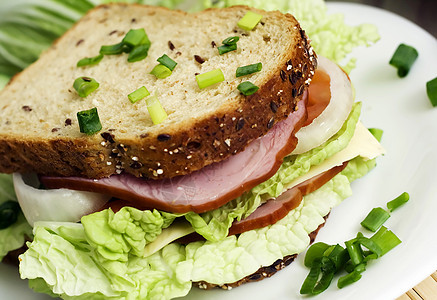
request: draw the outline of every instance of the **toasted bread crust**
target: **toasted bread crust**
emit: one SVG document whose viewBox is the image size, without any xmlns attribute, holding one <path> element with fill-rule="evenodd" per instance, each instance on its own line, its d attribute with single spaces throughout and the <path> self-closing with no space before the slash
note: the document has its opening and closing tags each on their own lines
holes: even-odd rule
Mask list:
<svg viewBox="0 0 437 300">
<path fill-rule="evenodd" d="M 268 12 L 258 11 L 264 15 L 270 14 L 282 19 L 294 41 L 275 66 L 271 66 L 270 75 L 255 94 L 248 96 L 240 95 L 237 101 L 229 105 L 223 105 L 212 114 L 207 114 L 202 118 L 194 120 L 187 126 L 169 126 L 132 137 L 125 137 L 116 131 L 105 130 L 91 137 L 85 135 L 81 137 L 57 136 L 46 139 L 0 133 L 0 172 L 8 173 L 33 171 L 45 175 L 68 176 L 81 176 L 91 178 L 106 177 L 123 171 L 139 177 L 145 177 L 154 179 L 167 178 L 190 173 L 212 163 L 220 161 L 243 150 L 251 141 L 263 135 L 276 123 L 284 119 L 293 111 L 300 108 L 298 104 L 316 69 L 316 58 L 304 32 L 294 18 L 290 14 L 284 15 L 278 12 Z M 95 10 L 106 10 L 113 5 L 104 5 L 96 8 L 87 15 L 88 18 Z M 243 6 L 238 6 L 225 9 L 239 11 L 249 9 Z M 156 9 L 158 13 L 164 8 L 154 8 L 138 5 L 138 9 Z M 13 86 L 15 81 L 21 74 L 14 77 L 7 87 Z M 215 9 L 210 9 L 200 13 L 214 13 Z M 175 10 L 174 14 L 187 14 Z"/>
</svg>

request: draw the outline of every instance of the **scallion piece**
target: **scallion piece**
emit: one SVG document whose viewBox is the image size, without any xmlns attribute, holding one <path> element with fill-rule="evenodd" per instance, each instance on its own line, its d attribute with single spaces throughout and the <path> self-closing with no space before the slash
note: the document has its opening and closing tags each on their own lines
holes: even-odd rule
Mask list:
<svg viewBox="0 0 437 300">
<path fill-rule="evenodd" d="M 231 45 L 235 44 L 239 41 L 239 37 L 237 36 L 232 36 L 234 37 L 229 37 L 222 41 L 222 44 L 225 45 Z"/>
<path fill-rule="evenodd" d="M 150 43 L 150 42 L 144 29 L 142 28 L 138 28 L 140 29 L 133 29 L 129 30 L 127 34 L 125 36 L 122 41 L 122 43 L 129 46 L 133 48 L 134 47 L 138 45 L 143 44 Z"/>
<path fill-rule="evenodd" d="M 353 239 L 345 242 L 346 248 L 349 254 L 351 262 L 355 266 L 359 264 L 363 261 L 364 258 L 362 249 L 361 248 L 359 243 L 357 243 L 356 239 Z"/>
<path fill-rule="evenodd" d="M 151 74 L 156 76 L 157 78 L 162 79 L 163 79 L 171 75 L 172 73 L 172 71 L 167 67 L 161 64 L 159 64 L 155 66 L 150 73 Z"/>
<path fill-rule="evenodd" d="M 223 73 L 220 69 L 216 69 L 202 74 L 196 75 L 196 80 L 198 85 L 200 89 L 202 89 L 217 83 L 224 81 L 224 77 Z"/>
<path fill-rule="evenodd" d="M 134 62 L 139 61 L 147 57 L 149 49 L 151 45 L 150 43 L 145 43 L 147 44 L 142 44 L 135 46 L 130 52 L 127 61 L 130 62 Z"/>
<path fill-rule="evenodd" d="M 398 69 L 398 76 L 401 77 L 406 77 L 409 72 L 412 66 L 416 60 L 418 56 L 418 53 L 416 49 L 408 45 L 404 44 L 400 44 L 393 55 L 389 63 L 391 65 Z"/>
<path fill-rule="evenodd" d="M 304 265 L 307 267 L 311 267 L 314 260 L 323 256 L 324 252 L 330 247 L 328 244 L 322 242 L 319 242 L 312 244 L 308 249 L 306 253 L 304 261 Z"/>
<path fill-rule="evenodd" d="M 337 283 L 337 287 L 340 289 L 345 287 L 346 286 L 358 281 L 362 276 L 360 272 L 354 270 L 350 273 L 339 278 Z"/>
<path fill-rule="evenodd" d="M 390 215 L 387 211 L 380 207 L 376 207 L 378 208 L 373 208 L 363 221 L 360 224 L 365 228 L 373 232 L 376 232 L 384 223 L 390 216 Z"/>
<path fill-rule="evenodd" d="M 146 99 L 147 109 L 152 120 L 153 124 L 157 125 L 164 121 L 167 117 L 167 113 L 166 113 L 156 95 L 154 95 L 147 98 Z"/>
<path fill-rule="evenodd" d="M 129 94 L 128 95 L 128 99 L 129 99 L 131 103 L 135 103 L 140 100 L 150 95 L 150 94 L 146 87 L 144 86 L 140 87 L 140 88 Z"/>
<path fill-rule="evenodd" d="M 391 231 L 386 228 L 386 227 L 382 226 L 370 239 L 374 242 L 381 248 L 382 252 L 381 251 L 381 256 L 385 254 L 392 249 L 401 243 L 401 240 Z"/>
<path fill-rule="evenodd" d="M 102 60 L 104 56 L 103 54 L 100 54 L 94 57 L 87 57 L 82 59 L 77 62 L 77 67 L 80 67 L 89 65 L 93 65 L 97 64 Z"/>
<path fill-rule="evenodd" d="M 408 202 L 409 198 L 409 194 L 406 192 L 403 193 L 394 199 L 392 200 L 387 203 L 387 207 L 390 211 L 391 212 L 407 202 Z"/>
<path fill-rule="evenodd" d="M 236 71 L 236 77 L 239 77 L 247 75 L 261 71 L 262 67 L 262 63 L 260 61 L 259 63 L 238 67 Z"/>
<path fill-rule="evenodd" d="M 316 295 L 322 292 L 327 289 L 332 280 L 334 276 L 335 270 L 335 266 L 331 259 L 325 256 L 324 256 L 315 260 L 312 265 L 310 271 L 303 284 L 300 291 L 300 294 Z"/>
<path fill-rule="evenodd" d="M 237 87 L 237 88 L 243 95 L 248 96 L 254 94 L 259 88 L 259 87 L 255 85 L 248 81 L 247 81 L 240 83 Z"/>
<path fill-rule="evenodd" d="M 219 51 L 219 55 L 222 55 L 229 52 L 237 50 L 237 44 L 232 44 L 228 45 L 224 45 L 217 47 L 218 51 Z"/>
<path fill-rule="evenodd" d="M 427 82 L 426 85 L 427 94 L 430 101 L 434 108 L 435 107 L 437 106 L 437 77 Z"/>
<path fill-rule="evenodd" d="M 177 62 L 176 62 L 170 58 L 170 57 L 165 54 L 164 55 L 158 58 L 157 61 L 161 64 L 165 66 L 172 71 L 173 71 L 177 64 Z"/>
<path fill-rule="evenodd" d="M 361 236 L 362 237 L 357 237 L 356 242 L 361 245 L 365 247 L 370 250 L 371 253 L 376 255 L 378 257 L 382 255 L 382 250 L 379 246 L 378 244 L 368 238 Z M 367 254 L 367 256 L 365 256 L 365 258 L 369 256 L 371 254 Z M 364 254 L 364 250 L 362 253 Z"/>
<path fill-rule="evenodd" d="M 367 129 L 369 130 L 371 134 L 375 137 L 378 142 L 380 142 L 382 138 L 383 132 L 383 130 L 378 128 L 371 128 Z"/>
<path fill-rule="evenodd" d="M 74 81 L 73 86 L 74 88 L 77 92 L 79 96 L 83 98 L 88 96 L 88 95 L 94 91 L 99 87 L 99 83 L 94 79 L 89 77 L 79 77 Z"/>
<path fill-rule="evenodd" d="M 93 109 L 78 112 L 77 115 L 78 122 L 81 134 L 82 133 L 84 133 L 88 135 L 91 135 L 101 130 L 102 126 L 98 115 L 97 108 L 91 108 Z"/>
<path fill-rule="evenodd" d="M 251 11 L 249 11 L 238 21 L 237 25 L 241 28 L 248 31 L 252 31 L 262 18 L 263 16 L 259 14 L 255 13 Z"/>
<path fill-rule="evenodd" d="M 120 42 L 120 43 L 112 45 L 105 45 L 101 46 L 100 50 L 100 54 L 105 55 L 115 55 L 120 54 L 124 52 L 128 52 L 131 50 L 122 42 Z"/>
<path fill-rule="evenodd" d="M 335 245 L 331 248 L 328 255 L 325 251 L 324 255 L 330 258 L 333 263 L 334 263 L 335 267 L 335 272 L 336 272 L 343 268 L 346 263 L 349 259 L 348 251 L 344 248 L 338 244 Z"/>
</svg>

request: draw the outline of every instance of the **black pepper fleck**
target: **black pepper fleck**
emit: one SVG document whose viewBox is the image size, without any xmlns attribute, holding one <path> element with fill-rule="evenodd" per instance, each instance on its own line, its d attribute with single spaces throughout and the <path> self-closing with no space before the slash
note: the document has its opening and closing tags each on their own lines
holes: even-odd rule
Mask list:
<svg viewBox="0 0 437 300">
<path fill-rule="evenodd" d="M 212 48 L 216 47 L 216 44 L 213 40 L 211 43 Z"/>
<path fill-rule="evenodd" d="M 182 54 L 179 50 L 177 53 L 176 51 L 176 55 L 179 56 Z"/>
<path fill-rule="evenodd" d="M 79 39 L 81 40 L 77 41 L 76 46 L 78 46 L 84 42 L 84 39 Z"/>
<path fill-rule="evenodd" d="M 112 134 L 108 132 L 103 132 L 102 134 L 101 132 L 101 137 L 106 141 L 112 144 L 115 143 L 114 138 L 115 136 Z"/>
<path fill-rule="evenodd" d="M 133 18 L 131 20 L 132 23 L 135 23 L 137 21 L 135 20 L 137 19 Z"/>
<path fill-rule="evenodd" d="M 157 136 L 157 140 L 161 142 L 167 141 L 171 139 L 171 135 L 167 134 L 160 134 Z"/>
<path fill-rule="evenodd" d="M 65 121 L 65 126 L 71 126 L 72 124 L 72 120 L 69 118 L 68 117 Z"/>
<path fill-rule="evenodd" d="M 142 165 L 140 162 L 136 161 L 134 161 L 131 165 L 130 163 L 130 168 L 135 169 L 139 169 L 143 166 Z"/>
<path fill-rule="evenodd" d="M 273 113 L 276 113 L 278 109 L 278 105 L 273 101 L 270 102 L 270 107 Z"/>
<path fill-rule="evenodd" d="M 22 106 L 22 108 L 25 112 L 29 112 L 33 110 L 32 109 L 31 107 L 26 105 L 27 106 Z"/>
<path fill-rule="evenodd" d="M 244 126 L 245 125 L 245 121 L 243 117 L 240 117 L 237 123 L 236 124 L 236 131 L 237 131 L 241 130 Z"/>
<path fill-rule="evenodd" d="M 174 44 L 170 41 L 168 41 L 168 46 L 171 51 L 173 51 L 175 48 Z"/>
<path fill-rule="evenodd" d="M 196 61 L 197 62 L 200 64 L 203 64 L 205 61 L 203 58 L 198 55 L 194 55 L 194 58 Z"/>
<path fill-rule="evenodd" d="M 118 32 L 118 30 L 114 30 L 110 32 L 109 35 L 110 36 Z"/>
<path fill-rule="evenodd" d="M 60 128 L 52 128 L 51 132 L 56 132 L 60 130 Z"/>
</svg>

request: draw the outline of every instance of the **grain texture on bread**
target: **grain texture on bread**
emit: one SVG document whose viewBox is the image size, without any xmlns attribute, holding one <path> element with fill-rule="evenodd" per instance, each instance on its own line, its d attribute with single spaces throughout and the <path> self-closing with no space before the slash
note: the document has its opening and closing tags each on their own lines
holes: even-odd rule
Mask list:
<svg viewBox="0 0 437 300">
<path fill-rule="evenodd" d="M 154 178 L 167 178 L 192 172 L 243 150 L 248 143 L 264 134 L 276 123 L 284 119 L 295 109 L 314 72 L 316 60 L 305 34 L 294 17 L 288 14 L 261 11 L 242 6 L 220 9 L 212 9 L 192 14 L 158 7 L 122 4 L 101 5 L 91 11 L 48 50 L 41 55 L 40 59 L 14 78 L 0 94 L 0 173 L 33 171 L 47 175 L 99 178 L 124 171 L 139 176 Z M 77 60 L 97 55 L 101 46 L 118 43 L 129 29 L 144 28 L 152 44 L 147 58 L 139 62 L 128 63 L 126 54 L 107 56 L 96 66 L 76 67 Z M 131 104 L 126 96 L 143 85 L 158 96 L 169 116 L 162 124 L 152 125 L 144 100 Z M 97 107 L 103 128 L 99 133 L 89 136 L 79 132 L 76 112 Z M 71 85 L 79 76 L 90 76 L 100 83 L 99 89 L 84 99 L 80 98 Z M 164 52 L 178 63 L 171 76 L 157 80 L 150 72 Z M 195 75 L 218 68 L 223 71 L 226 81 L 201 90 L 196 85 Z M 247 32 L 237 27 L 237 22 L 249 9 L 262 14 L 263 18 L 253 31 Z M 239 36 L 238 50 L 219 56 L 217 48 L 226 37 Z M 261 62 L 263 71 L 248 76 L 235 78 L 236 67 Z M 242 96 L 235 87 L 247 79 L 261 88 L 251 96 Z"/>
</svg>

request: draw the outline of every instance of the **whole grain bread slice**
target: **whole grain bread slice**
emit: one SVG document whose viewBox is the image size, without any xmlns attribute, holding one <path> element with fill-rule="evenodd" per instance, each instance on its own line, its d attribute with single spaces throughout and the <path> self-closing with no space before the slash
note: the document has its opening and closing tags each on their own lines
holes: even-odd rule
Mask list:
<svg viewBox="0 0 437 300">
<path fill-rule="evenodd" d="M 295 109 L 314 72 L 316 60 L 305 34 L 293 16 L 276 11 L 268 12 L 242 6 L 220 9 L 210 9 L 197 13 L 189 13 L 158 7 L 123 4 L 101 5 L 92 10 L 50 48 L 41 55 L 40 59 L 14 78 L 0 94 L 0 171 L 5 173 L 33 171 L 44 175 L 73 176 L 100 178 L 125 171 L 139 177 L 166 178 L 189 173 L 243 150 L 248 143 L 264 134 L 276 123 L 284 119 Z M 80 59 L 97 55 L 101 46 L 119 43 L 129 29 L 144 28 L 152 44 L 145 60 L 132 63 L 127 62 L 127 54 L 105 56 L 99 64 L 85 67 L 75 66 Z M 153 125 L 144 100 L 131 104 L 126 95 L 144 85 L 151 93 L 157 95 L 168 116 L 160 125 Z M 80 133 L 76 113 L 93 107 L 97 108 L 103 129 L 93 136 Z M 149 73 L 164 53 L 178 63 L 171 76 L 160 80 Z M 225 81 L 204 89 L 199 89 L 194 75 L 218 68 L 223 71 Z M 72 86 L 75 79 L 82 76 L 92 77 L 100 83 L 100 87 L 86 98 L 80 98 Z M 261 22 L 251 32 L 240 29 L 236 23 L 250 10 L 263 15 Z M 238 49 L 220 56 L 217 49 L 226 37 L 239 36 Z M 236 67 L 262 62 L 263 67 L 260 72 L 239 78 L 235 76 Z M 259 90 L 251 96 L 243 96 L 237 89 L 238 84 L 248 80 L 258 86 Z"/>
</svg>

